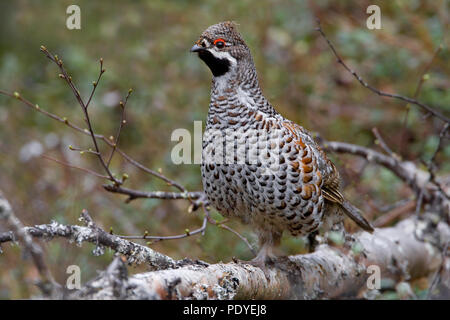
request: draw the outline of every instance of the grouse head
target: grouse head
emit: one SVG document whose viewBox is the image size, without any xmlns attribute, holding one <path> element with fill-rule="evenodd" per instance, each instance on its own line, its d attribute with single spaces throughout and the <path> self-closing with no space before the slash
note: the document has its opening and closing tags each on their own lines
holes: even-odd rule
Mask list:
<svg viewBox="0 0 450 320">
<path fill-rule="evenodd" d="M 249 50 L 242 37 L 237 30 L 236 26 L 233 22 L 228 21 L 216 24 L 209 27 L 203 32 L 198 40 L 191 49 L 190 51 L 198 53 L 199 58 L 203 60 L 210 69 L 214 77 L 219 77 L 224 75 L 231 71 L 235 71 L 241 66 L 250 64 L 253 65 L 252 58 Z"/>
</svg>

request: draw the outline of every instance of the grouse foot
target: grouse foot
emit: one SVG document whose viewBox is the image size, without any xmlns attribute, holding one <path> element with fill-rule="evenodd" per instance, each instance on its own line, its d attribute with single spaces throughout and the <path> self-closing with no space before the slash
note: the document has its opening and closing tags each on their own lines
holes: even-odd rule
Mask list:
<svg viewBox="0 0 450 320">
<path fill-rule="evenodd" d="M 257 256 L 253 259 L 249 261 L 246 261 L 238 259 L 234 257 L 233 258 L 234 263 L 251 265 L 262 270 L 265 275 L 266 279 L 270 281 L 270 270 L 274 265 L 277 259 L 277 258 L 272 252 L 272 248 L 268 246 L 263 246 Z"/>
</svg>

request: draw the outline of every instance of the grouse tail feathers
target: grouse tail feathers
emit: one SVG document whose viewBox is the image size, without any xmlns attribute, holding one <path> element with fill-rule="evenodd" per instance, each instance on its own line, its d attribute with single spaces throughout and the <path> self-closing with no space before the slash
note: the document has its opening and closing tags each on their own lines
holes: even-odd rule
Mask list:
<svg viewBox="0 0 450 320">
<path fill-rule="evenodd" d="M 359 226 L 366 231 L 370 232 L 371 234 L 374 230 L 374 228 L 364 217 L 361 211 L 346 200 L 344 200 L 341 204 L 344 210 L 343 210 L 345 214 L 349 217 Z"/>
</svg>

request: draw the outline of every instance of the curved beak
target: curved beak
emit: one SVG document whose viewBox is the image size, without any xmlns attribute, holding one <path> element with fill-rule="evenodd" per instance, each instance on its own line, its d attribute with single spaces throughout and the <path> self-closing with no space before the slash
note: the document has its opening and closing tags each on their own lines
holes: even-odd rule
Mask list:
<svg viewBox="0 0 450 320">
<path fill-rule="evenodd" d="M 194 44 L 190 50 L 190 52 L 198 52 L 202 50 L 203 50 L 205 49 L 197 44 Z"/>
</svg>

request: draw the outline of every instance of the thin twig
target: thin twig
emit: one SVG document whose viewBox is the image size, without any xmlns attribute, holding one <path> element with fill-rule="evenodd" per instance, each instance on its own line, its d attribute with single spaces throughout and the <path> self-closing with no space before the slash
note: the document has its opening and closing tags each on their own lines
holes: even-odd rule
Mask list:
<svg viewBox="0 0 450 320">
<path fill-rule="evenodd" d="M 447 136 L 450 124 L 449 123 L 445 123 L 439 134 L 438 146 L 436 148 L 432 156 L 428 162 L 422 160 L 422 162 L 427 168 L 430 175 L 429 180 L 432 184 L 436 186 L 440 192 L 446 199 L 450 200 L 450 196 L 445 192 L 441 185 L 437 180 L 436 182 L 436 168 L 437 166 L 435 162 L 437 154 L 439 153 L 443 146 L 443 140 L 447 138 Z"/>
<path fill-rule="evenodd" d="M 392 151 L 382 137 L 380 133 L 376 127 L 375 127 L 371 129 L 376 139 L 376 144 L 380 145 L 381 148 L 389 155 L 395 159 L 400 160 L 398 155 Z"/>
<path fill-rule="evenodd" d="M 229 231 L 233 233 L 241 239 L 248 247 L 255 257 L 257 254 L 253 247 L 246 238 L 236 231 L 230 227 L 224 224 L 224 223 L 228 221 L 228 220 L 221 221 L 219 222 L 215 220 L 210 216 L 210 212 L 208 208 L 203 203 L 203 208 L 206 215 L 206 217 L 210 223 Z"/>
<path fill-rule="evenodd" d="M 161 241 L 166 240 L 174 240 L 181 239 L 195 235 L 203 233 L 203 231 L 206 229 L 207 221 L 206 215 L 203 220 L 202 226 L 195 230 L 191 231 L 188 229 L 186 229 L 184 234 L 180 234 L 171 236 L 151 236 L 146 234 L 139 236 L 128 236 L 118 235 L 120 238 L 125 239 L 137 239 L 148 240 L 152 240 L 152 243 Z"/>
<path fill-rule="evenodd" d="M 123 194 L 128 196 L 127 203 L 135 199 L 141 198 L 160 199 L 170 200 L 183 199 L 189 199 L 193 200 L 202 198 L 204 195 L 204 193 L 200 191 L 196 192 L 182 192 L 184 193 L 176 192 L 170 192 L 158 191 L 148 192 L 126 188 L 121 186 L 109 185 L 103 185 L 103 188 L 109 192 Z"/>
<path fill-rule="evenodd" d="M 257 254 L 257 253 L 253 247 L 246 238 L 239 233 L 235 230 L 228 226 L 224 224 L 221 224 L 220 227 L 233 233 L 237 236 L 245 243 L 255 257 Z"/>
<path fill-rule="evenodd" d="M 96 155 L 100 154 L 99 153 L 95 151 L 94 151 L 91 149 L 83 149 L 76 147 L 71 146 L 73 145 L 69 145 L 69 149 L 72 151 L 77 151 L 81 153 L 79 154 L 90 153 Z"/>
<path fill-rule="evenodd" d="M 439 134 L 439 138 L 438 145 L 433 154 L 430 160 L 430 163 L 435 163 L 435 160 L 437 155 L 442 148 L 443 146 L 443 140 L 447 138 L 447 136 L 450 124 L 449 123 L 445 123 Z"/>
<path fill-rule="evenodd" d="M 183 186 L 175 181 L 167 177 L 160 173 L 146 167 L 137 161 L 133 159 L 120 149 L 116 147 L 116 151 L 122 155 L 125 159 L 136 167 L 147 173 L 156 177 L 164 181 L 170 186 L 172 186 L 180 190 L 180 191 L 187 192 L 187 189 Z"/>
<path fill-rule="evenodd" d="M 415 99 L 417 99 L 424 83 L 426 78 L 425 77 L 432 65 L 432 64 L 439 53 L 443 47 L 441 43 L 435 51 L 430 61 L 429 62 L 425 67 L 421 74 L 416 88 L 413 97 Z M 401 151 L 402 146 L 406 146 L 405 136 L 406 138 L 406 130 L 410 107 L 408 103 L 405 108 L 406 110 L 405 115 L 403 121 L 403 127 L 399 148 L 399 153 L 402 154 Z"/>
<path fill-rule="evenodd" d="M 442 261 L 439 268 L 434 275 L 433 278 L 432 282 L 429 288 L 427 293 L 426 300 L 429 300 L 431 297 L 435 288 L 439 281 L 441 272 L 442 272 L 445 264 L 445 260 L 447 256 L 447 252 L 449 245 L 449 241 L 447 241 L 444 246 L 442 252 Z"/>
<path fill-rule="evenodd" d="M 173 186 L 183 192 L 187 192 L 187 189 L 180 184 L 162 174 L 150 169 L 132 158 L 119 148 L 117 145 L 119 134 L 117 136 L 115 141 L 111 141 L 101 134 L 97 134 L 90 130 L 83 129 L 80 127 L 70 122 L 66 117 L 62 117 L 42 109 L 39 105 L 31 103 L 30 101 L 24 98 L 17 92 L 11 93 L 1 90 L 0 89 L 0 94 L 8 96 L 12 98 L 16 98 L 30 108 L 39 112 L 57 121 L 62 123 L 79 132 L 91 136 L 95 144 L 97 139 L 102 141 L 119 153 L 123 158 L 134 166 L 151 175 L 166 182 L 169 186 Z M 56 56 L 51 55 L 47 49 L 42 45 L 41 50 L 49 59 L 57 64 L 60 69 L 64 70 L 60 77 L 66 80 L 83 110 L 85 113 L 84 103 L 78 90 L 72 80 L 63 67 L 62 61 Z M 104 163 L 108 174 L 108 180 L 112 180 L 115 184 L 120 185 L 123 181 L 116 179 L 109 170 L 109 163 L 113 153 L 111 153 L 108 164 Z M 101 68 L 98 79 L 100 81 L 100 76 L 104 73 L 103 64 L 103 60 L 100 58 L 100 64 Z M 95 84 L 88 101 L 90 102 L 98 84 L 98 80 Z M 96 149 L 95 154 L 98 156 L 101 163 L 103 159 L 100 152 Z M 192 203 L 192 199 L 187 199 Z M 128 96 L 131 94 L 129 90 Z M 122 126 L 124 119 L 122 119 Z"/>
<path fill-rule="evenodd" d="M 125 115 L 125 109 L 129 98 L 133 90 L 131 89 L 130 88 L 124 102 L 120 101 L 121 113 L 121 117 L 120 122 L 114 143 L 109 158 L 107 162 L 107 166 L 109 167 L 117 147 L 122 129 L 126 122 Z"/>
<path fill-rule="evenodd" d="M 109 177 L 98 173 L 88 169 L 72 165 L 66 162 L 44 155 L 42 155 L 40 156 L 48 160 L 56 162 L 66 167 L 75 169 L 80 170 L 87 173 L 95 176 L 99 178 L 105 179 L 109 179 Z"/>
<path fill-rule="evenodd" d="M 384 92 L 370 85 L 360 76 L 346 64 L 337 52 L 334 46 L 331 42 L 327 37 L 321 27 L 320 19 L 316 18 L 318 27 L 316 29 L 326 41 L 328 45 L 337 59 L 337 62 L 340 64 L 349 72 L 365 87 L 378 95 L 388 97 L 400 100 L 419 106 L 435 116 L 445 122 L 450 122 L 450 118 L 443 115 L 439 112 L 435 110 L 431 107 L 415 99 L 404 96 L 397 94 L 393 94 Z"/>
<path fill-rule="evenodd" d="M 374 221 L 373 220 L 373 225 L 378 228 L 384 227 L 392 223 L 393 221 L 412 213 L 416 206 L 416 201 L 412 200 L 408 200 L 405 204 L 403 202 L 401 206 L 395 208 L 379 217 Z"/>
<path fill-rule="evenodd" d="M 93 88 L 86 104 L 86 109 L 88 108 L 92 99 L 94 95 L 99 82 L 102 76 L 105 71 L 105 70 L 103 67 L 103 58 L 100 58 L 99 63 L 100 61 L 100 71 L 98 75 L 97 81 L 94 81 L 93 84 Z"/>
<path fill-rule="evenodd" d="M 71 77 L 67 72 L 63 65 L 63 61 L 56 55 L 51 54 L 45 46 L 41 46 L 40 50 L 52 61 L 58 66 L 61 72 L 60 77 L 68 84 L 77 100 L 83 112 L 85 121 L 87 124 L 89 133 L 92 139 L 97 156 L 99 160 L 110 180 L 116 184 L 120 185 L 124 182 L 116 178 L 112 173 L 109 168 L 106 164 L 100 151 L 90 118 L 88 111 L 88 104 L 85 103 L 82 98 L 79 91 L 76 86 Z M 100 59 L 100 69 L 97 81 L 92 90 L 88 102 L 90 103 L 91 99 L 94 94 L 102 75 L 106 71 L 103 67 L 103 59 Z"/>
<path fill-rule="evenodd" d="M 8 233 L 11 237 L 11 241 L 15 240 L 15 235 L 19 239 L 24 246 L 26 251 L 30 254 L 41 278 L 39 286 L 44 294 L 51 297 L 51 296 L 55 297 L 61 287 L 54 279 L 45 261 L 41 247 L 36 243 L 32 239 L 24 230 L 24 226 L 14 213 L 7 199 L 3 195 L 0 190 L 0 221 L 3 220 L 12 228 L 13 233 Z M 6 237 L 1 237 L 5 240 L 9 239 Z"/>
<path fill-rule="evenodd" d="M 36 104 L 31 103 L 31 102 L 23 97 L 17 92 L 13 93 L 5 92 L 7 91 L 0 90 L 0 94 L 15 98 L 23 103 L 28 107 L 45 115 L 61 123 L 65 124 L 76 131 L 86 135 L 90 135 L 90 132 L 85 130 L 74 124 L 70 122 L 67 118 L 59 116 L 50 112 L 46 111 Z M 161 173 L 155 171 L 145 166 L 136 160 L 132 158 L 122 150 L 116 144 L 115 149 L 125 160 L 144 172 L 164 181 L 170 186 L 174 187 L 182 192 L 186 192 L 191 195 L 184 186 L 171 179 L 167 177 Z M 112 148 L 114 147 L 114 142 L 112 142 L 103 135 L 101 134 L 95 134 L 96 138 L 102 141 Z M 186 198 L 192 203 L 195 198 L 190 198 Z M 110 178 L 104 175 L 105 179 L 109 179 Z M 106 190 L 113 192 L 111 188 Z M 82 169 L 77 167 L 73 167 L 77 169 Z"/>
</svg>

